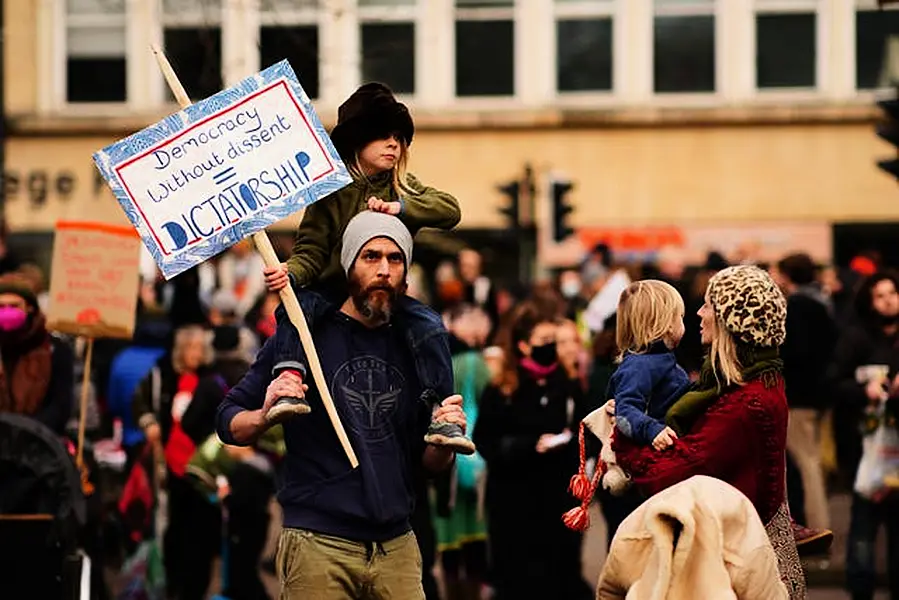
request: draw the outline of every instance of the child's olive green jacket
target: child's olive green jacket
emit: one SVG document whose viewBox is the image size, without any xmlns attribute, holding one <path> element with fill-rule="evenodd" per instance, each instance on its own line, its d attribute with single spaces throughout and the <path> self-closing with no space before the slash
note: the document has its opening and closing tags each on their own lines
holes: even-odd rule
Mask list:
<svg viewBox="0 0 899 600">
<path fill-rule="evenodd" d="M 389 172 L 366 180 L 356 181 L 327 197 L 307 207 L 298 231 L 292 255 L 287 263 L 289 273 L 297 285 L 303 287 L 317 281 L 345 280 L 345 275 L 340 264 L 340 255 L 344 230 L 353 217 L 368 208 L 367 201 L 373 196 L 386 201 L 401 201 L 402 210 L 399 216 L 414 236 L 423 226 L 448 230 L 459 224 L 461 213 L 457 200 L 449 194 L 424 185 L 411 174 L 407 175 L 406 186 L 419 193 L 415 195 L 409 194 L 399 198 L 392 186 L 391 176 Z"/>
</svg>

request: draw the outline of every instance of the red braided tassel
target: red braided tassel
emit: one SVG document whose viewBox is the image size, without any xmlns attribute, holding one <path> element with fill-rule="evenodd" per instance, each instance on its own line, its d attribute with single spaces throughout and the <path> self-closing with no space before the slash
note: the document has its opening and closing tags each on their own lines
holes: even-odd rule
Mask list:
<svg viewBox="0 0 899 600">
<path fill-rule="evenodd" d="M 578 473 L 571 478 L 568 490 L 575 498 L 582 501 L 592 497 L 592 492 L 590 488 L 590 481 L 586 474 L 586 464 L 584 434 L 585 423 L 582 420 L 579 425 L 579 466 Z"/>
<path fill-rule="evenodd" d="M 586 474 L 580 473 L 572 478 L 570 488 L 574 494 L 573 488 L 577 485 L 583 485 L 579 477 L 583 476 L 583 480 L 586 482 L 583 497 L 579 497 L 582 504 L 566 512 L 562 518 L 564 524 L 569 528 L 575 531 L 584 531 L 589 526 L 590 522 L 588 510 L 589 505 L 598 486 L 602 476 L 606 470 L 607 466 L 605 462 L 599 460 L 594 474 L 592 480 L 587 480 Z M 585 470 L 584 465 L 580 469 Z M 574 479 L 578 479 L 577 484 Z"/>
<path fill-rule="evenodd" d="M 571 477 L 569 488 L 570 493 L 577 499 L 582 501 L 592 497 L 591 483 L 585 473 L 579 473 Z"/>
<path fill-rule="evenodd" d="M 589 515 L 586 507 L 583 503 L 582 505 L 574 508 L 566 512 L 562 518 L 565 525 L 570 529 L 581 532 L 585 531 L 588 527 L 590 523 Z"/>
</svg>

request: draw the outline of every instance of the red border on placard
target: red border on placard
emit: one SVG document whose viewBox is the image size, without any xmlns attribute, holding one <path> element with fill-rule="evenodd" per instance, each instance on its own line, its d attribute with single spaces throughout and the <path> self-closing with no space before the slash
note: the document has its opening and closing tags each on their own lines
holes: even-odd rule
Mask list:
<svg viewBox="0 0 899 600">
<path fill-rule="evenodd" d="M 246 97 L 239 102 L 222 111 L 217 112 L 201 120 L 160 144 L 151 148 L 121 164 L 117 165 L 114 169 L 126 192 L 146 224 L 162 253 L 167 256 L 171 254 L 165 248 L 147 218 L 139 203 L 121 174 L 121 170 L 152 153 L 170 144 L 211 120 L 219 117 L 240 107 L 251 100 L 277 87 L 282 87 L 301 117 L 308 130 L 313 136 L 328 165 L 328 169 L 311 179 L 316 181 L 335 171 L 336 167 L 332 161 L 305 114 L 287 86 L 287 81 L 282 79 Z"/>
</svg>

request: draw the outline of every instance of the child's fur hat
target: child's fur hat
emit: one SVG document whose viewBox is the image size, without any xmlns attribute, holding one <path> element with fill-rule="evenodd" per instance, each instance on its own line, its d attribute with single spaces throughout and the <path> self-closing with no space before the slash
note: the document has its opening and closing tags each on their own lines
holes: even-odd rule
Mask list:
<svg viewBox="0 0 899 600">
<path fill-rule="evenodd" d="M 410 114 L 406 106 L 396 100 L 390 88 L 381 83 L 374 82 L 361 85 L 338 109 L 338 124 L 333 128 L 330 137 L 343 160 L 351 164 L 355 162 L 357 152 L 372 141 L 387 138 L 392 134 L 403 140 L 407 146 L 411 144 L 414 134 L 414 125 Z"/>
</svg>

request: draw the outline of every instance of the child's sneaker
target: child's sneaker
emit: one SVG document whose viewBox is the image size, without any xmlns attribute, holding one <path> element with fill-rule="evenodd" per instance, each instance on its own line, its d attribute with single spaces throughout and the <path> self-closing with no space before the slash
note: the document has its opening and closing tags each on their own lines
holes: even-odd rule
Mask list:
<svg viewBox="0 0 899 600">
<path fill-rule="evenodd" d="M 438 446 L 447 447 L 459 454 L 468 455 L 474 454 L 476 450 L 474 443 L 466 437 L 462 428 L 459 424 L 432 420 L 424 439 L 426 443 Z M 436 392 L 428 388 L 422 395 L 421 400 L 426 403 L 431 410 L 440 405 L 441 400 Z"/>
<path fill-rule="evenodd" d="M 280 424 L 296 415 L 306 414 L 311 412 L 311 407 L 305 398 L 285 397 L 275 402 L 267 414 L 266 419 L 269 423 L 276 424 Z"/>
<path fill-rule="evenodd" d="M 466 437 L 460 425 L 453 423 L 432 421 L 429 426 L 428 431 L 424 439 L 426 443 L 438 446 L 448 447 L 458 454 L 469 455 L 474 454 L 476 449 L 474 443 Z"/>
<path fill-rule="evenodd" d="M 830 549 L 833 539 L 833 531 L 826 529 L 815 529 L 803 526 L 791 520 L 791 524 L 798 553 L 801 557 L 822 555 L 827 553 Z"/>
<path fill-rule="evenodd" d="M 266 419 L 269 423 L 276 424 L 282 423 L 294 416 L 305 414 L 311 412 L 311 407 L 305 398 L 287 397 L 282 397 L 276 401 L 267 414 Z M 272 372 L 273 379 L 278 377 L 283 371 L 291 371 L 295 373 L 303 380 L 306 374 L 305 366 L 301 363 L 294 361 L 282 361 L 275 365 Z"/>
</svg>

